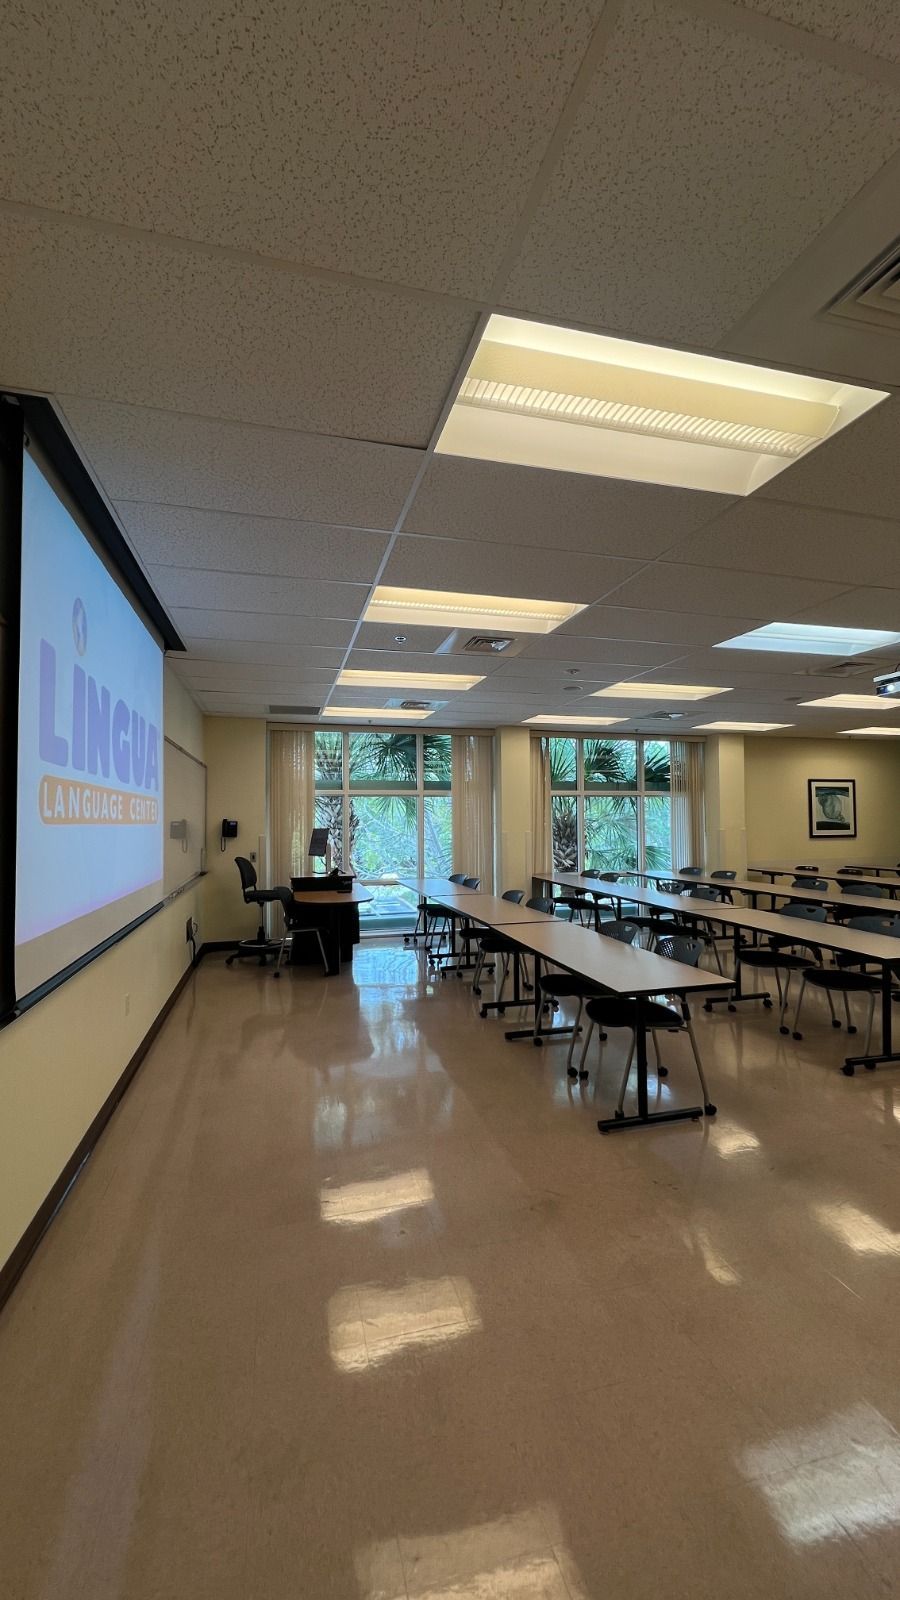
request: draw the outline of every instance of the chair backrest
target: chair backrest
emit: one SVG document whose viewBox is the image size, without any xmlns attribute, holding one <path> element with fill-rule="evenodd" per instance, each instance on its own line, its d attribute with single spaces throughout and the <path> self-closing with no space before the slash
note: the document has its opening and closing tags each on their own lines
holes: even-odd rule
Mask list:
<svg viewBox="0 0 900 1600">
<path fill-rule="evenodd" d="M 879 898 L 885 898 L 887 892 L 884 886 L 866 882 L 855 882 L 851 883 L 841 884 L 841 892 L 856 897 Z"/>
<path fill-rule="evenodd" d="M 723 891 L 709 886 L 700 885 L 691 889 L 691 898 L 701 900 L 716 902 L 720 902 L 723 896 Z"/>
<path fill-rule="evenodd" d="M 900 915 L 887 916 L 864 915 L 852 918 L 847 922 L 846 926 L 852 929 L 900 938 Z"/>
<path fill-rule="evenodd" d="M 637 925 L 626 920 L 617 920 L 613 919 L 602 923 L 599 931 L 604 937 L 611 938 L 630 945 L 634 943 L 640 931 Z"/>
<path fill-rule="evenodd" d="M 685 935 L 663 935 L 655 942 L 655 953 L 692 967 L 696 967 L 704 948 L 703 942 Z"/>
<path fill-rule="evenodd" d="M 699 866 L 687 866 L 679 869 L 681 874 L 687 876 L 703 876 L 703 868 Z"/>
<path fill-rule="evenodd" d="M 799 864 L 795 866 L 794 871 L 798 873 L 818 873 L 820 870 L 816 864 Z"/>
<path fill-rule="evenodd" d="M 724 869 L 717 869 L 710 873 L 711 878 L 730 880 L 736 879 L 736 870 Z"/>
<path fill-rule="evenodd" d="M 501 898 L 505 901 L 508 901 L 519 905 L 524 897 L 524 890 L 514 889 L 504 892 Z"/>
<path fill-rule="evenodd" d="M 616 872 L 605 871 L 596 873 L 596 876 L 599 881 L 610 882 L 617 882 L 620 875 Z"/>
<path fill-rule="evenodd" d="M 465 873 L 455 873 L 450 875 L 448 881 L 454 883 L 461 885 L 465 883 Z"/>
<path fill-rule="evenodd" d="M 802 875 L 794 878 L 791 887 L 794 888 L 809 888 L 821 891 L 827 891 L 828 886 L 826 880 L 809 875 Z"/>
<path fill-rule="evenodd" d="M 256 871 L 249 859 L 237 855 L 235 862 L 240 874 L 242 892 L 245 902 L 250 903 L 249 897 L 252 891 L 256 888 L 258 880 Z"/>
<path fill-rule="evenodd" d="M 688 886 L 681 880 L 676 880 L 658 879 L 657 884 L 658 888 L 661 892 L 673 894 L 681 894 L 685 893 Z"/>
<path fill-rule="evenodd" d="M 462 885 L 470 889 L 477 890 L 480 886 L 480 878 L 465 877 Z"/>
<path fill-rule="evenodd" d="M 778 914 L 798 920 L 809 922 L 825 923 L 827 916 L 827 908 L 823 905 L 816 905 L 803 902 L 789 902 Z"/>
<path fill-rule="evenodd" d="M 582 877 L 596 880 L 600 878 L 600 875 L 598 871 L 594 869 L 584 869 L 580 874 Z"/>
<path fill-rule="evenodd" d="M 550 898 L 534 896 L 525 901 L 528 909 L 534 909 L 553 916 L 555 910 L 555 902 Z"/>
</svg>

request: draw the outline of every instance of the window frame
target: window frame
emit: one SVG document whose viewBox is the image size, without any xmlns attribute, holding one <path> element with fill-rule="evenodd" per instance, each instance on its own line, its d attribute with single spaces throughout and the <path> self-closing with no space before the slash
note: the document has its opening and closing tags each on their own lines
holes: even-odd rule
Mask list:
<svg viewBox="0 0 900 1600">
<path fill-rule="evenodd" d="M 586 855 L 585 801 L 606 796 L 635 800 L 637 872 L 647 872 L 645 800 L 669 797 L 669 828 L 670 862 L 674 861 L 674 813 L 671 804 L 672 791 L 671 772 L 673 739 L 658 735 L 623 734 L 555 734 L 547 733 L 548 749 L 554 739 L 575 742 L 575 783 L 559 787 L 554 786 L 551 767 L 551 851 L 553 847 L 552 830 L 552 801 L 557 795 L 575 802 L 577 872 L 587 866 Z M 585 745 L 597 742 L 624 743 L 635 746 L 636 762 L 636 781 L 634 787 L 585 783 Z M 669 750 L 669 784 L 667 788 L 648 787 L 646 780 L 645 757 L 646 746 L 667 745 Z"/>
</svg>

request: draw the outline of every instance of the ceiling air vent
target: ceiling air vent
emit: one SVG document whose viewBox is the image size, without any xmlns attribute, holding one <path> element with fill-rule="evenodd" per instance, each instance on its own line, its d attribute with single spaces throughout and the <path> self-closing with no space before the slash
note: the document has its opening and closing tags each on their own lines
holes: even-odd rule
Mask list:
<svg viewBox="0 0 900 1600">
<path fill-rule="evenodd" d="M 826 312 L 827 317 L 843 321 L 850 320 L 900 335 L 900 241 L 895 241 L 881 257 L 872 264 L 831 303 Z"/>
<path fill-rule="evenodd" d="M 877 670 L 879 663 L 876 659 L 867 658 L 856 656 L 849 660 L 838 662 L 825 666 L 801 669 L 794 675 L 832 679 L 850 678 L 859 675 L 865 675 L 872 670 Z"/>
<path fill-rule="evenodd" d="M 634 720 L 639 721 L 651 721 L 656 722 L 664 720 L 681 720 L 688 714 L 682 711 L 660 710 L 656 712 L 643 713 Z"/>
<path fill-rule="evenodd" d="M 304 705 L 270 705 L 268 709 L 271 716 L 319 716 L 320 707 Z"/>
<path fill-rule="evenodd" d="M 394 697 L 384 701 L 384 710 L 398 710 L 424 712 L 429 713 L 447 706 L 447 701 L 404 698 Z"/>
<path fill-rule="evenodd" d="M 463 644 L 463 652 L 481 654 L 499 654 L 508 650 L 514 642 L 513 636 L 499 636 L 473 635 Z"/>
</svg>

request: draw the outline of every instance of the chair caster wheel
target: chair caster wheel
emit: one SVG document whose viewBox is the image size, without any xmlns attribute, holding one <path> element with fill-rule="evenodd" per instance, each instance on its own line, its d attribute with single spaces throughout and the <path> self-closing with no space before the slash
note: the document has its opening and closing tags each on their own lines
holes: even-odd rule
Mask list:
<svg viewBox="0 0 900 1600">
<path fill-rule="evenodd" d="M 487 1011 L 484 1005 L 480 1009 L 479 1014 L 482 1019 L 485 1019 L 487 1016 Z"/>
<path fill-rule="evenodd" d="M 572 1066 L 567 1069 L 567 1076 L 572 1080 L 577 1080 L 579 1075 L 578 1070 Z"/>
<path fill-rule="evenodd" d="M 763 1005 L 766 1010 L 771 1010 L 773 1006 L 772 1000 L 767 996 L 763 1001 Z"/>
<path fill-rule="evenodd" d="M 589 1070 L 579 1070 L 578 1075 L 579 1081 L 583 1082 L 588 1080 L 589 1076 Z"/>
<path fill-rule="evenodd" d="M 615 1120 L 624 1120 L 625 1115 L 623 1111 L 617 1108 L 614 1113 Z"/>
<path fill-rule="evenodd" d="M 458 969 L 457 968 L 456 975 L 457 979 L 461 980 L 462 978 L 462 971 Z"/>
<path fill-rule="evenodd" d="M 499 1016 L 505 1016 L 506 1008 L 505 1004 L 500 1004 L 497 1008 Z"/>
<path fill-rule="evenodd" d="M 480 997 L 482 992 L 481 988 L 473 986 L 473 994 Z"/>
<path fill-rule="evenodd" d="M 832 1027 L 839 1030 L 841 1027 L 841 1022 L 837 1019 L 832 1019 Z"/>
<path fill-rule="evenodd" d="M 712 1103 L 707 1103 L 704 1108 L 705 1115 L 709 1117 L 717 1115 L 717 1109 L 716 1105 Z"/>
<path fill-rule="evenodd" d="M 802 1033 L 795 1031 L 794 1030 L 793 1035 L 794 1040 L 801 1040 L 803 1037 Z"/>
<path fill-rule="evenodd" d="M 782 1025 L 779 1029 L 780 1034 L 785 1035 L 789 1035 L 790 1031 L 788 1027 Z"/>
<path fill-rule="evenodd" d="M 737 1009 L 736 1005 L 732 1002 L 729 1002 L 727 1008 L 730 1013 L 735 1013 Z"/>
<path fill-rule="evenodd" d="M 876 1069 L 875 1063 L 865 1062 L 865 1070 L 873 1073 Z"/>
<path fill-rule="evenodd" d="M 606 1033 L 600 1033 L 600 1042 L 605 1043 L 608 1037 Z"/>
<path fill-rule="evenodd" d="M 705 1001 L 703 1007 L 704 1012 L 708 1013 L 712 1013 L 712 1005 L 709 1001 Z"/>
<path fill-rule="evenodd" d="M 844 1064 L 841 1069 L 842 1074 L 848 1077 L 853 1077 L 855 1074 L 855 1066 L 848 1064 Z"/>
<path fill-rule="evenodd" d="M 856 1034 L 858 1030 L 857 1029 L 856 1025 L 848 1024 L 847 1027 L 847 1034 Z"/>
<path fill-rule="evenodd" d="M 666 1078 L 668 1075 L 668 1068 L 662 1065 L 660 1065 L 657 1070 L 659 1078 Z"/>
<path fill-rule="evenodd" d="M 534 1037 L 532 1042 L 533 1042 L 534 1047 L 540 1048 L 543 1044 L 543 1040 L 538 1037 Z"/>
</svg>

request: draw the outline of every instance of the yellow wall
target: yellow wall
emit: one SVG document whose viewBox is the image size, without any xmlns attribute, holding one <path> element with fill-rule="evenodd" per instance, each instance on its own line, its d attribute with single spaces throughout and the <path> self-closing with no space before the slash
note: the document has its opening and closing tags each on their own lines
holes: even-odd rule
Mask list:
<svg viewBox="0 0 900 1600">
<path fill-rule="evenodd" d="M 893 740 L 802 739 L 746 737 L 745 752 L 747 854 L 749 862 L 793 860 L 825 866 L 869 862 L 880 865 L 900 862 L 900 752 Z M 854 840 L 810 839 L 808 825 L 807 778 L 855 778 L 858 837 Z"/>
<path fill-rule="evenodd" d="M 200 883 L 176 897 L 166 908 L 0 1032 L 0 1266 L 8 1258 L 190 962 L 190 949 L 184 936 L 187 916 L 196 918 L 203 939 Z M 165 669 L 165 733 L 196 756 L 203 757 L 203 718 L 176 676 Z"/>
<path fill-rule="evenodd" d="M 207 808 L 207 876 L 204 881 L 204 938 L 208 941 L 254 937 L 259 920 L 257 909 L 243 905 L 235 857 L 258 852 L 258 839 L 267 832 L 266 795 L 267 728 L 264 719 L 206 717 L 204 734 L 208 777 Z M 238 821 L 238 838 L 227 841 L 224 853 L 219 847 L 222 817 Z M 262 886 L 269 886 L 265 862 L 255 862 Z"/>
</svg>

